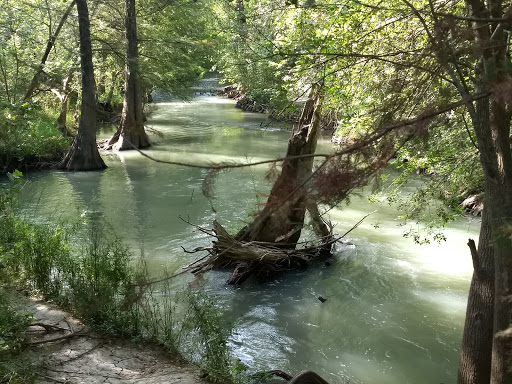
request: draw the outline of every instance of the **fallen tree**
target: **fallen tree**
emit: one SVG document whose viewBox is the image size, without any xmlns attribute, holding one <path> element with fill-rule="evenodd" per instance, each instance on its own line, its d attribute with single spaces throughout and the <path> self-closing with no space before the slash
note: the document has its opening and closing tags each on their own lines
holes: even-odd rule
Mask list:
<svg viewBox="0 0 512 384">
<path fill-rule="evenodd" d="M 285 248 L 277 246 L 273 242 L 241 241 L 230 235 L 219 223 L 215 221 L 213 231 L 203 231 L 216 238 L 213 242 L 213 247 L 206 249 L 200 247 L 197 251 L 207 250 L 210 254 L 187 268 L 196 275 L 214 269 L 224 269 L 229 268 L 233 270 L 227 284 L 241 284 L 252 275 L 261 278 L 267 278 L 276 274 L 298 268 L 305 268 L 311 261 L 325 259 L 331 255 L 331 246 L 338 240 L 331 235 L 327 238 L 323 238 L 315 242 L 303 243 L 301 248 Z"/>
<path fill-rule="evenodd" d="M 200 274 L 213 269 L 232 268 L 232 274 L 228 281 L 229 284 L 240 284 L 253 275 L 264 278 L 289 270 L 306 267 L 311 261 L 327 259 L 330 255 L 333 244 L 346 235 L 337 238 L 333 235 L 332 226 L 321 216 L 319 204 L 335 205 L 344 199 L 353 188 L 364 185 L 374 173 L 383 169 L 396 152 L 397 142 L 401 145 L 412 137 L 412 132 L 398 132 L 387 135 L 389 128 L 381 129 L 376 139 L 364 138 L 357 144 L 360 148 L 356 154 L 348 150 L 346 154 L 320 155 L 326 158 L 314 168 L 314 159 L 320 127 L 321 96 L 319 86 L 314 86 L 303 108 L 299 122 L 293 129 L 286 155 L 282 160 L 281 172 L 274 183 L 265 205 L 252 222 L 236 234 L 229 234 L 219 222 L 214 222 L 213 230 L 196 227 L 214 238 L 212 247 L 197 249 L 191 252 L 208 251 L 208 255 L 190 265 L 185 269 L 195 274 Z M 306 213 L 309 214 L 312 229 L 317 238 L 313 241 L 299 242 L 305 223 Z M 208 197 L 212 197 L 209 191 L 212 186 L 212 180 L 222 167 L 210 167 L 211 174 L 206 177 L 203 187 L 203 193 Z M 374 145 L 364 145 L 367 141 Z M 361 224 L 359 222 L 351 230 Z"/>
</svg>

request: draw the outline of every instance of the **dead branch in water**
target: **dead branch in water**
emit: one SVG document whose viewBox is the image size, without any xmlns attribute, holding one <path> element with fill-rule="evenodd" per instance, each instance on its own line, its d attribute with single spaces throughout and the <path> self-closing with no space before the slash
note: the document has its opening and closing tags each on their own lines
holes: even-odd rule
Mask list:
<svg viewBox="0 0 512 384">
<path fill-rule="evenodd" d="M 229 268 L 233 270 L 232 274 L 228 281 L 229 284 L 240 284 L 252 275 L 266 277 L 282 272 L 298 268 L 305 268 L 311 261 L 329 257 L 332 244 L 338 240 L 331 235 L 321 239 L 317 242 L 306 247 L 297 249 L 283 248 L 271 243 L 252 241 L 239 241 L 229 234 L 220 223 L 215 221 L 213 230 L 216 238 L 213 242 L 213 247 L 208 250 L 209 256 L 202 261 L 191 264 L 188 268 L 193 274 L 200 274 L 213 269 L 222 269 Z"/>
</svg>

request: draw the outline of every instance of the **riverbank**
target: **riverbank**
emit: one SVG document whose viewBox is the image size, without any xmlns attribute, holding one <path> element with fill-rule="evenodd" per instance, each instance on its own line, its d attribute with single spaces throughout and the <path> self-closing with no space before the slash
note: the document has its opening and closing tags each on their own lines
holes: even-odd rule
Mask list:
<svg viewBox="0 0 512 384">
<path fill-rule="evenodd" d="M 51 169 L 56 168 L 64 156 L 65 152 L 56 152 L 53 156 L 44 158 L 32 158 L 12 161 L 7 164 L 2 164 L 0 175 L 5 175 L 13 172 L 16 170 L 23 172 L 36 170 Z"/>
<path fill-rule="evenodd" d="M 69 313 L 52 304 L 33 298 L 19 296 L 24 303 L 25 311 L 33 315 L 33 321 L 25 333 L 25 349 L 21 355 L 32 364 L 36 383 L 69 383 L 80 384 L 99 383 L 178 384 L 200 384 L 206 382 L 200 379 L 199 369 L 188 364 L 178 355 L 169 353 L 154 343 L 135 341 L 118 337 L 114 338 L 97 332 Z"/>
<path fill-rule="evenodd" d="M 269 119 L 281 122 L 288 122 L 294 124 L 299 121 L 302 104 L 297 102 L 297 107 L 295 112 L 286 112 L 281 110 L 277 110 L 270 106 L 259 102 L 249 97 L 237 88 L 232 86 L 224 87 L 220 95 L 236 101 L 235 107 L 247 112 L 262 113 L 267 114 Z M 324 131 L 334 131 L 337 124 L 336 120 L 332 113 L 328 113 L 321 116 L 321 129 Z"/>
</svg>

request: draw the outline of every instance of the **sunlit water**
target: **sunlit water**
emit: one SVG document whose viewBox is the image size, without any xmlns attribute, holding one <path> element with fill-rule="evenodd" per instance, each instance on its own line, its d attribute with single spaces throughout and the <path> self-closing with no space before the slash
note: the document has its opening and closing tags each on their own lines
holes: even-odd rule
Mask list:
<svg viewBox="0 0 512 384">
<path fill-rule="evenodd" d="M 471 273 L 471 261 L 466 244 L 468 237 L 477 238 L 478 222 L 462 219 L 445 231 L 448 241 L 441 244 L 418 246 L 403 236 L 404 229 L 396 219 L 399 213 L 391 206 L 369 203 L 365 198 L 353 197 L 350 205 L 331 211 L 330 216 L 339 234 L 344 233 L 369 212 L 377 210 L 347 237 L 350 244 L 340 245 L 330 265 L 321 264 L 304 271 L 288 273 L 264 285 L 250 281 L 241 287 L 226 286 L 226 272 L 210 272 L 206 277 L 205 286 L 226 313 L 226 320 L 236 322 L 231 345 L 241 360 L 252 366 L 264 366 L 296 373 L 306 369 L 316 371 L 331 383 L 428 384 L 455 382 L 467 290 Z M 23 197 L 30 213 L 34 216 L 73 219 L 80 215 L 96 220 L 106 219 L 137 253 L 144 251 L 151 273 L 158 276 L 164 268 L 175 270 L 192 262 L 195 256 L 183 252 L 181 246 L 189 249 L 210 244 L 210 239 L 181 219 L 209 228 L 214 218 L 232 230 L 239 228 L 259 206 L 270 186 L 264 180 L 266 166 L 222 172 L 215 181 L 214 191 L 216 198 L 210 202 L 201 194 L 201 185 L 207 171 L 153 162 L 134 152 L 103 155 L 109 168 L 102 172 L 72 173 L 56 171 L 29 173 Z M 190 102 L 159 103 L 148 124 L 164 136 L 151 135 L 155 145 L 146 152 L 159 160 L 182 161 L 197 164 L 226 161 L 246 162 L 272 158 L 285 153 L 289 131 L 269 123 L 265 116 L 243 112 L 234 108 L 233 102 L 219 97 L 199 97 Z M 319 144 L 324 151 L 331 148 L 327 139 Z M 328 300 L 323 304 L 316 298 L 320 294 Z"/>
</svg>

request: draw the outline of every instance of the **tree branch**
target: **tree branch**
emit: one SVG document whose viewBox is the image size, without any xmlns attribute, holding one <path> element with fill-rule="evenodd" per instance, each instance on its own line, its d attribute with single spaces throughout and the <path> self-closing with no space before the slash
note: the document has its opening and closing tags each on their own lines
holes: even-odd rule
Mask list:
<svg viewBox="0 0 512 384">
<path fill-rule="evenodd" d="M 477 277 L 481 277 L 484 272 L 480 261 L 479 254 L 476 247 L 475 242 L 473 239 L 469 239 L 467 244 L 470 249 L 471 254 L 473 263 L 474 273 L 475 273 Z"/>
</svg>

